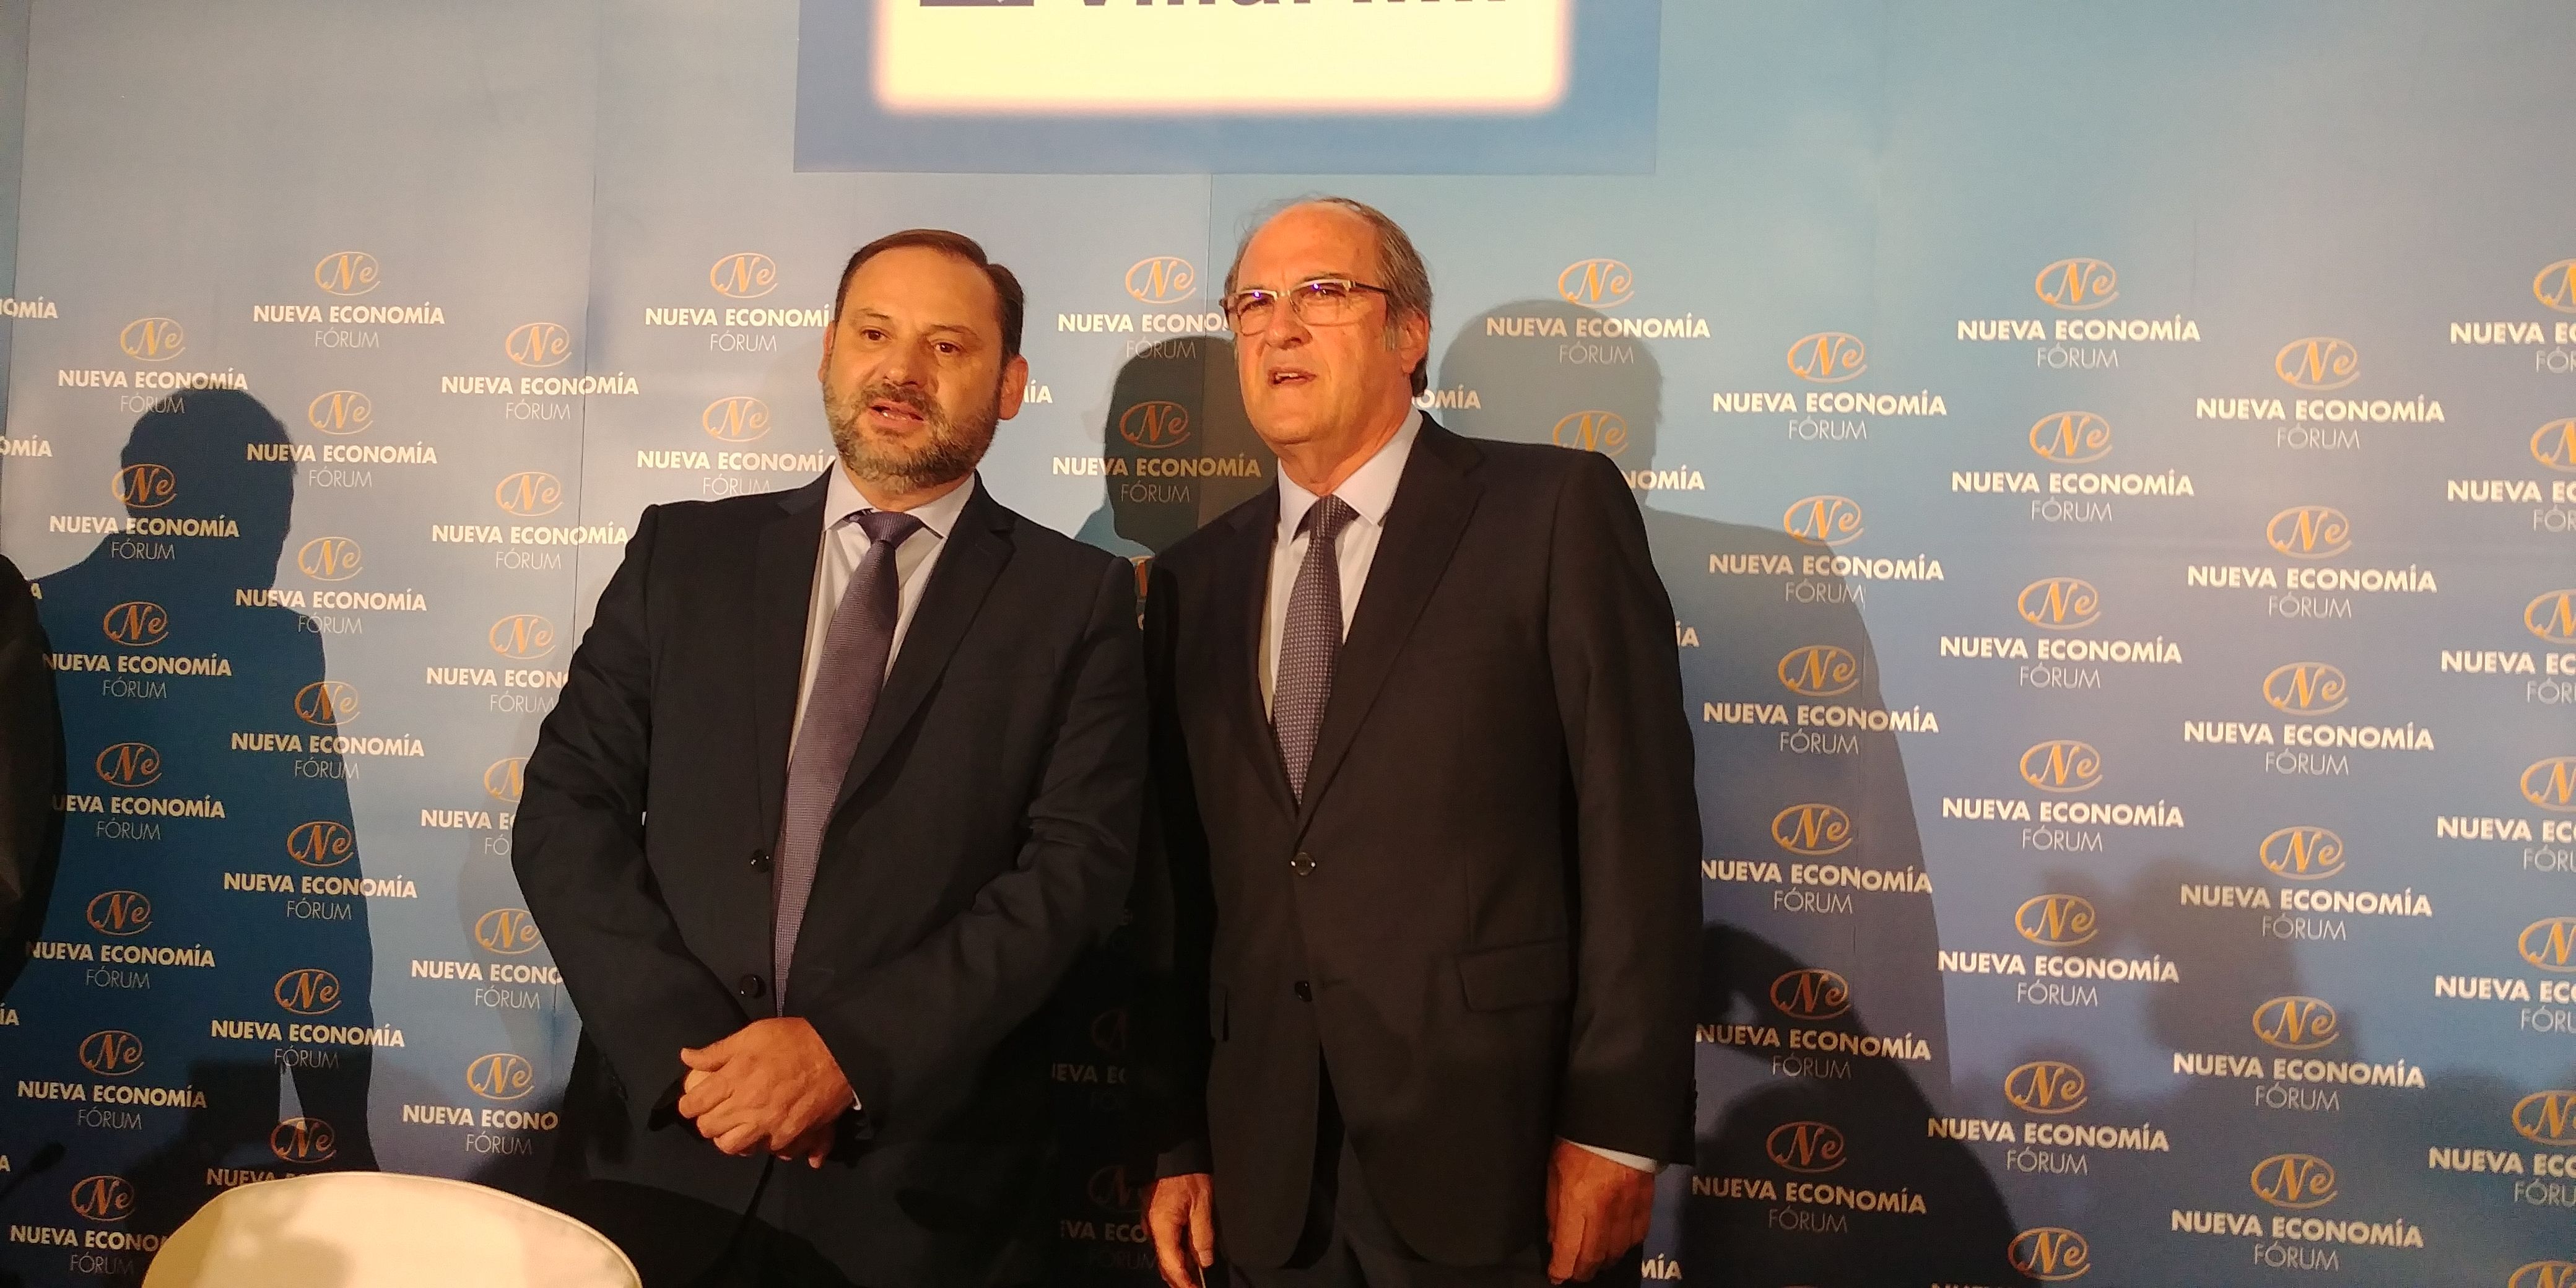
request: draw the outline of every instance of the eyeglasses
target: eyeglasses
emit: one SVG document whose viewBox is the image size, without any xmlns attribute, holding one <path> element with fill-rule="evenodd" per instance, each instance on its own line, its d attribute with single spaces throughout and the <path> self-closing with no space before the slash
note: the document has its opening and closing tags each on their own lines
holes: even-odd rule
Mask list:
<svg viewBox="0 0 2576 1288">
<path fill-rule="evenodd" d="M 1221 305 L 1232 329 L 1239 336 L 1250 336 L 1266 330 L 1279 315 L 1283 297 L 1299 322 L 1318 325 L 1331 325 L 1355 321 L 1365 310 L 1364 293 L 1390 295 L 1388 289 L 1343 278 L 1321 278 L 1304 282 L 1283 292 L 1256 288 L 1240 290 L 1223 298 Z"/>
</svg>

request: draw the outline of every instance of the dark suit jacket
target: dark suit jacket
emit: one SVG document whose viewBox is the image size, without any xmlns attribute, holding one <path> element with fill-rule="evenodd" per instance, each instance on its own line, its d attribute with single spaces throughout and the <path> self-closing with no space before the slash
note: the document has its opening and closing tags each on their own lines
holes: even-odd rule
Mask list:
<svg viewBox="0 0 2576 1288">
<path fill-rule="evenodd" d="M 947 538 L 841 790 L 796 948 L 789 1012 L 811 1020 L 865 1106 L 826 1168 L 778 1165 L 759 1204 L 762 1217 L 865 1285 L 977 1284 L 1035 1279 L 1050 1229 L 1046 1068 L 1035 1015 L 1078 950 L 1114 924 L 1131 875 L 1144 772 L 1143 690 L 1131 565 L 1016 516 L 979 487 Z M 647 509 L 571 663 L 571 677 L 528 762 L 513 844 L 518 879 L 585 1025 L 568 1099 L 566 1157 L 555 1200 L 618 1237 L 659 1282 L 708 1264 L 752 1199 L 768 1160 L 726 1158 L 671 1112 L 686 1047 L 704 1046 L 770 1013 L 771 874 L 826 481 L 791 492 Z"/>
<path fill-rule="evenodd" d="M 60 820 L 54 802 L 63 789 L 63 748 L 57 697 L 47 658 L 48 646 L 28 584 L 13 563 L 0 557 L 0 993 L 16 978 L 23 948 L 43 914 L 42 899 L 50 884 Z"/>
<path fill-rule="evenodd" d="M 1697 817 L 1669 601 L 1652 567 L 1636 502 L 1609 460 L 1596 454 L 1462 438 L 1426 421 L 1409 458 L 1339 658 L 1302 808 L 1293 802 L 1259 691 L 1256 653 L 1278 511 L 1275 488 L 1236 508 L 1154 562 L 1148 599 L 1147 656 L 1155 713 L 1155 800 L 1175 986 L 1157 1082 L 1181 1088 L 1160 1170 L 1214 1170 L 1219 1238 L 1234 1260 L 1281 1265 L 1295 1243 L 1310 1196 L 1321 1054 L 1368 1185 L 1395 1231 L 1420 1255 L 1457 1265 L 1498 1262 L 1543 1240 L 1544 1170 L 1555 1137 L 1678 1162 L 1691 1150 L 1693 945 L 1698 928 Z"/>
</svg>

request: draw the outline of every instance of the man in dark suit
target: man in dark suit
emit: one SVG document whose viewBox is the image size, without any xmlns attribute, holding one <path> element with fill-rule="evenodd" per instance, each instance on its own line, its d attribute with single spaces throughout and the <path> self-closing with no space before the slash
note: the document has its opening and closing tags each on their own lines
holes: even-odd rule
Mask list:
<svg viewBox="0 0 2576 1288">
<path fill-rule="evenodd" d="M 1186 1288 L 1220 1248 L 1249 1285 L 1518 1285 L 1586 1278 L 1623 1260 L 1632 1278 L 1660 1163 L 1690 1158 L 1697 817 L 1669 606 L 1624 478 L 1599 454 L 1459 438 L 1409 408 L 1426 381 L 1429 279 L 1404 232 L 1371 207 L 1331 198 L 1290 206 L 1247 238 L 1226 283 L 1246 412 L 1280 462 L 1279 482 L 1157 560 L 1146 607 L 1162 876 L 1175 995 L 1160 1082 L 1177 1089 L 1148 1215 L 1165 1281 Z"/>
<path fill-rule="evenodd" d="M 571 664 L 571 677 L 529 760 L 513 849 L 519 881 L 583 1020 L 554 1202 L 604 1229 L 636 1258 L 650 1284 L 1034 1284 L 1046 1273 L 1050 1139 L 1041 1007 L 1076 952 L 1114 924 L 1130 877 L 1144 778 L 1144 701 L 1131 567 L 1013 514 L 983 490 L 973 470 L 1025 388 L 1019 284 L 962 235 L 915 229 L 863 246 L 845 270 L 819 372 L 840 466 L 795 492 L 648 508 Z"/>
<path fill-rule="evenodd" d="M 47 659 L 48 645 L 28 584 L 14 564 L 0 556 L 0 994 L 16 979 L 23 949 L 43 911 L 40 898 L 49 885 L 59 818 L 53 803 L 62 790 L 63 750 L 56 692 Z"/>
</svg>

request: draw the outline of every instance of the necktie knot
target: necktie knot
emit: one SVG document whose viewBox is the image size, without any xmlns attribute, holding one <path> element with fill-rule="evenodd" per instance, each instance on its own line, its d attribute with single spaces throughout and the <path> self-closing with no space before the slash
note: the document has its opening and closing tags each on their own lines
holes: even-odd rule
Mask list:
<svg viewBox="0 0 2576 1288">
<path fill-rule="evenodd" d="M 892 543 L 898 545 L 923 526 L 920 520 L 909 513 L 878 510 L 865 510 L 855 516 L 859 525 L 874 544 Z"/>
<path fill-rule="evenodd" d="M 1309 530 L 1311 540 L 1328 547 L 1336 543 L 1339 534 L 1348 523 L 1358 517 L 1354 508 L 1337 496 L 1327 495 L 1317 500 L 1309 509 L 1301 521 L 1301 526 Z"/>
</svg>

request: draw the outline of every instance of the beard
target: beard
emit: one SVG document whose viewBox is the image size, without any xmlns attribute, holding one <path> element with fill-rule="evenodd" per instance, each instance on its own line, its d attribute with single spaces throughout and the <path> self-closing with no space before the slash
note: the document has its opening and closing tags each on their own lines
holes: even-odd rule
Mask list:
<svg viewBox="0 0 2576 1288">
<path fill-rule="evenodd" d="M 874 381 L 844 398 L 827 386 L 824 399 L 830 431 L 840 459 L 856 478 L 900 491 L 917 491 L 962 479 L 976 468 L 995 436 L 999 419 L 999 380 L 981 407 L 953 420 L 944 409 L 915 388 Z M 883 442 L 860 422 L 867 407 L 878 400 L 905 406 L 923 417 L 926 440 L 914 448 Z"/>
</svg>

